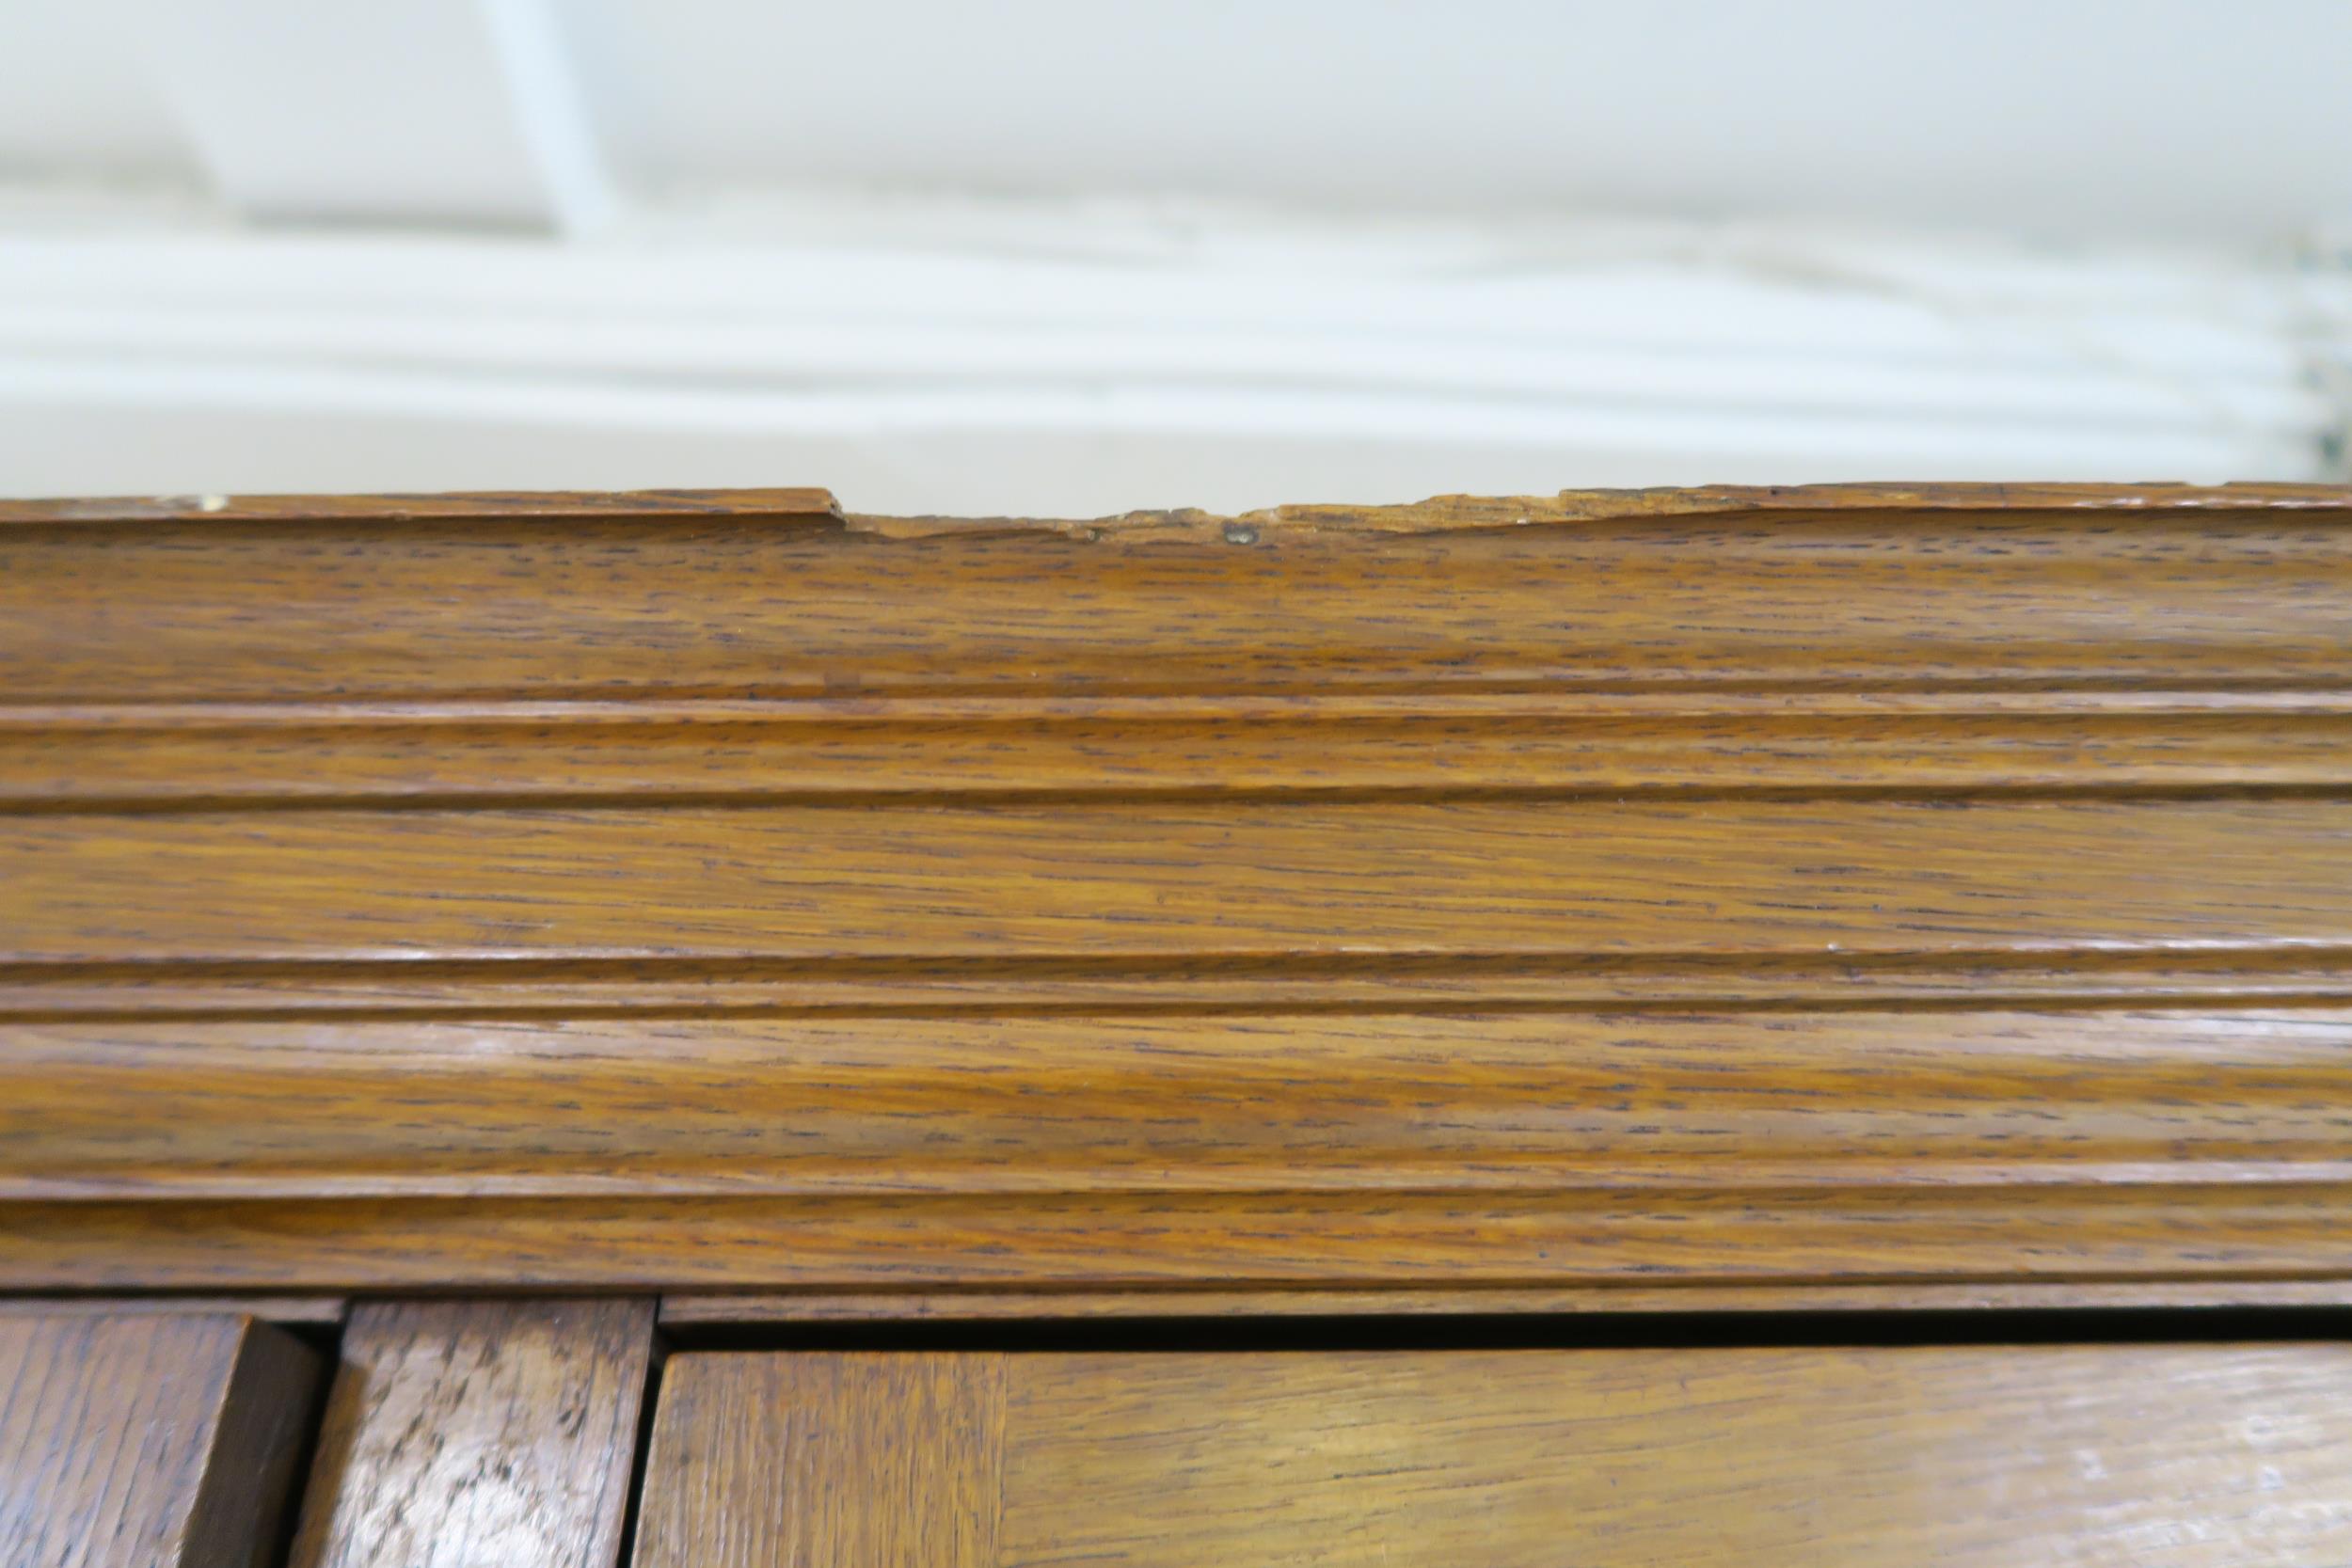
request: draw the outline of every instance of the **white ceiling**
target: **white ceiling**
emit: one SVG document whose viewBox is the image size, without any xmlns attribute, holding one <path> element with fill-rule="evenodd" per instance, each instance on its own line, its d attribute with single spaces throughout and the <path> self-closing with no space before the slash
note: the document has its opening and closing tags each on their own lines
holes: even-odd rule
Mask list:
<svg viewBox="0 0 2352 1568">
<path fill-rule="evenodd" d="M 715 0 L 485 0 L 492 10 L 543 12 L 564 51 L 611 166 L 636 191 L 730 182 L 864 185 L 1053 195 L 1167 193 L 1358 208 L 1568 210 L 1677 216 L 1823 216 L 2045 233 L 2261 242 L 2352 220 L 2352 4 L 2334 0 L 869 0 L 853 5 Z M 353 53 L 395 54 L 403 16 L 428 26 L 437 5 L 326 0 L 0 0 L 0 170 L 189 176 L 200 166 L 167 84 L 189 79 L 192 50 L 278 84 L 292 137 L 324 124 L 313 35 L 347 34 Z M 416 93 L 413 134 L 451 145 L 437 159 L 454 187 L 480 177 L 444 133 L 430 89 Z"/>
<path fill-rule="evenodd" d="M 0 494 L 831 483 L 860 509 L 1058 514 L 1634 483 L 1901 478 L 2342 478 L 2352 455 L 2352 0 L 0 0 Z"/>
<path fill-rule="evenodd" d="M 891 181 L 1062 191 L 1150 188 L 1366 205 L 1573 206 L 1684 216 L 1801 214 L 2016 229 L 2253 238 L 2352 214 L 2352 5 L 2341 0 L 864 0 L 854 5 L 750 5 L 723 0 L 579 0 L 564 8 L 621 154 L 657 176 Z"/>
</svg>

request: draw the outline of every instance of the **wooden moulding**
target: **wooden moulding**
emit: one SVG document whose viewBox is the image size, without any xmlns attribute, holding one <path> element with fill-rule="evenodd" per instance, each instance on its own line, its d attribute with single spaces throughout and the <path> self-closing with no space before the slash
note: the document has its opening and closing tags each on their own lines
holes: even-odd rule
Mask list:
<svg viewBox="0 0 2352 1568">
<path fill-rule="evenodd" d="M 2341 488 L 1948 486 L 1612 493 L 1064 522 L 856 517 L 821 491 L 0 503 L 0 1288 L 16 1291 L 562 1290 L 671 1293 L 675 1321 L 1123 1310 L 1573 1310 L 1587 1303 L 1931 1302 L 2339 1301 L 2352 1273 L 2352 497 Z"/>
</svg>

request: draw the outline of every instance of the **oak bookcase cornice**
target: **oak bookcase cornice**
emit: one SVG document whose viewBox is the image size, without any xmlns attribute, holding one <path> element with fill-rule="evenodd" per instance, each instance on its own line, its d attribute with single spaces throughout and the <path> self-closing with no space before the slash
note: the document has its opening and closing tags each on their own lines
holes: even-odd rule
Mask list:
<svg viewBox="0 0 2352 1568">
<path fill-rule="evenodd" d="M 930 1298 L 1396 1302 L 1416 1291 L 1507 1309 L 1557 1310 L 1564 1292 L 1954 1291 L 1960 1299 L 2231 1299 L 2339 1289 L 2352 1269 L 2352 493 L 2316 486 L 1947 486 L 1620 492 L 1074 521 L 863 518 L 817 491 L 0 502 L 0 1286 L 14 1291 L 580 1288 L 760 1292 L 761 1313 Z"/>
</svg>

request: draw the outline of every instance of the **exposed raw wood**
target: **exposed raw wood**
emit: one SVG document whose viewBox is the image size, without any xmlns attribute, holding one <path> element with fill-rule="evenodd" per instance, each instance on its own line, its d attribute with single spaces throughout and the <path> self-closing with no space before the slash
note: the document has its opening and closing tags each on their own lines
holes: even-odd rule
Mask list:
<svg viewBox="0 0 2352 1568">
<path fill-rule="evenodd" d="M 1187 510 L 1135 513 L 1093 519 L 850 516 L 851 526 L 890 537 L 957 531 L 1052 531 L 1091 535 L 1232 522 L 1377 533 L 1616 518 L 1850 512 L 2062 512 L 2106 514 L 2339 510 L 2352 504 L 2352 486 L 2242 482 L 2211 487 L 2169 483 L 2125 484 L 1952 483 L 1572 489 L 1550 496 L 1441 496 L 1418 503 L 1386 506 L 1288 505 L 1226 517 Z M 764 517 L 799 513 L 843 513 L 831 492 L 815 486 L 744 489 L 669 489 L 613 492 L 456 492 L 421 494 L 109 497 L 35 499 L 0 498 L 0 523 L 373 517 L 562 516 L 662 512 Z"/>
<path fill-rule="evenodd" d="M 356 1307 L 347 1328 L 292 1560 L 293 1568 L 469 1568 L 491 1563 L 531 1564 L 532 1568 L 614 1568 L 652 1347 L 653 1303 L 642 1300 L 375 1302 Z"/>
<path fill-rule="evenodd" d="M 2030 1562 L 2238 1565 L 2335 1561 L 2352 1548 L 2352 1348 L 2313 1345 L 2199 1346 L 971 1355 L 694 1354 L 673 1362 L 650 1462 L 639 1561 L 646 1568 L 753 1568 L 784 1561 L 932 1561 L 1009 1568 L 1090 1563 L 1168 1568 L 1224 1562 L 1356 1568 L 1549 1568 L 1549 1564 L 1998 1565 Z"/>
<path fill-rule="evenodd" d="M 310 1426 L 319 1358 L 279 1329 L 239 1316 L 10 1314 L 0 1317 L 0 1546 L 10 1568 L 263 1568 L 278 1544 L 286 1490 Z"/>
</svg>

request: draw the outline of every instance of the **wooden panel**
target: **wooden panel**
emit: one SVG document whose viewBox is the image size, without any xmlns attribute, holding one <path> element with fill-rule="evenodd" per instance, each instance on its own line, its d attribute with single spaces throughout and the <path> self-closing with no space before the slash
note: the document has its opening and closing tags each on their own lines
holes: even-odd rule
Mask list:
<svg viewBox="0 0 2352 1568">
<path fill-rule="evenodd" d="M 925 1568 L 990 1568 L 998 1561 L 996 1532 L 1005 1426 L 1003 1357 L 992 1355 L 902 1354 L 677 1357 L 667 1369 L 651 1440 L 633 1568 L 725 1568 L 731 1564 L 921 1565 Z"/>
<path fill-rule="evenodd" d="M 2352 493 L 2336 487 L 1934 487 L 1588 494 L 1063 522 L 846 517 L 821 491 L 0 503 L 0 1288 L 50 1291 L 611 1290 L 913 1298 L 1418 1291 L 1531 1305 L 1594 1289 L 2249 1290 L 2328 1289 L 2352 1276 L 2352 695 L 2343 609 L 2352 592 Z"/>
<path fill-rule="evenodd" d="M 263 1568 L 278 1543 L 286 1490 L 309 1426 L 318 1366 L 312 1353 L 281 1331 L 248 1319 L 224 1316 L 71 1315 L 0 1316 L 0 1538 L 9 1568 Z"/>
<path fill-rule="evenodd" d="M 530 1564 L 533 1568 L 611 1568 L 616 1561 L 653 1340 L 650 1301 L 378 1302 L 353 1309 L 291 1562 L 294 1568 L 467 1568 L 488 1563 Z"/>
<path fill-rule="evenodd" d="M 1986 950 L 2352 947 L 2352 801 L 2233 800 L 2002 802 L 1451 802 L 958 809 L 394 813 L 0 817 L 0 876 L 19 900 L 0 931 L 0 961 L 383 961 L 416 956 L 658 958 L 1264 957 L 1326 954 L 1980 953 Z"/>
<path fill-rule="evenodd" d="M 942 1356 L 888 1378 L 850 1356 L 689 1355 L 674 1362 L 648 1474 L 640 1562 L 646 1568 L 936 1560 L 1015 1568 L 1100 1563 L 1161 1568 L 1228 1562 L 1342 1568 L 1547 1568 L 1552 1564 L 1868 1565 L 2066 1563 L 2241 1565 L 2338 1561 L 2352 1544 L 2352 1349 L 2339 1345 Z M 966 1419 L 1002 1379 L 1001 1437 L 957 1444 L 941 1475 L 902 1460 L 882 1486 L 840 1488 L 845 1456 L 889 1449 L 946 1402 Z M 945 1524 L 981 1548 L 934 1560 L 861 1549 Z M 803 1513 L 778 1499 L 822 1498 Z"/>
</svg>

